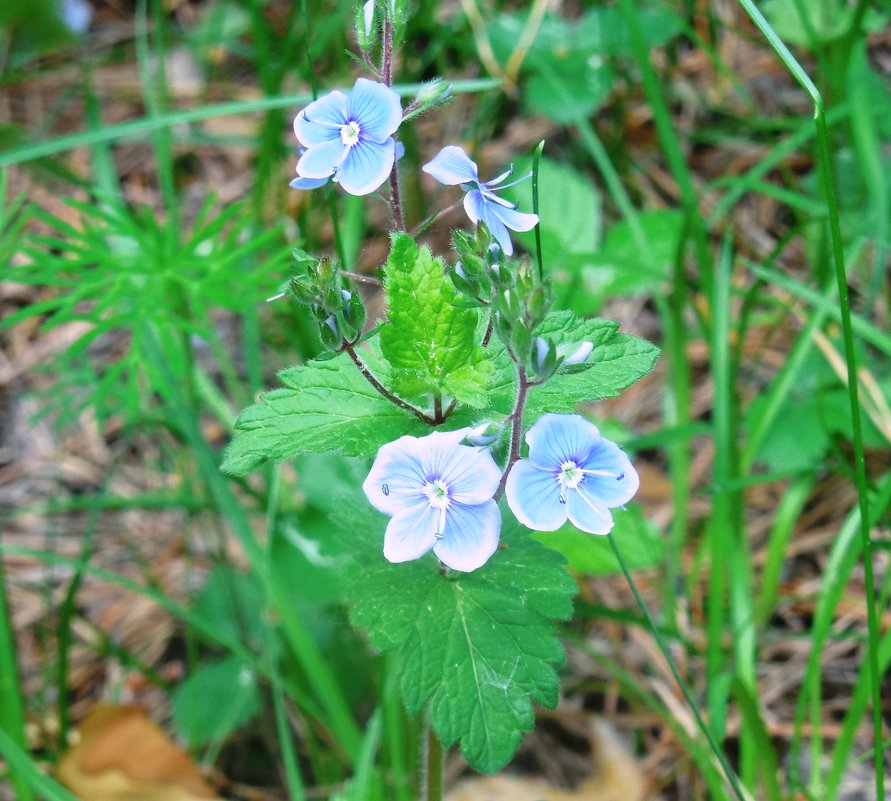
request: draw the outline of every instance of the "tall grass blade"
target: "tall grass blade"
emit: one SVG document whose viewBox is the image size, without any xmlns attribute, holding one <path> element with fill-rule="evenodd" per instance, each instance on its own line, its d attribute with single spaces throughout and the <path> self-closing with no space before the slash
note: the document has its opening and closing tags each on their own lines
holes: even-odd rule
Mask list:
<svg viewBox="0 0 891 801">
<path fill-rule="evenodd" d="M 881 704 L 881 676 L 878 658 L 879 632 L 874 583 L 870 516 L 857 371 L 857 358 L 855 352 L 836 187 L 823 99 L 819 91 L 801 66 L 751 0 L 738 0 L 791 74 L 810 96 L 813 102 L 818 158 L 821 168 L 822 188 L 828 211 L 833 261 L 837 283 L 848 380 L 848 392 L 853 433 L 854 457 L 854 477 L 858 495 L 859 525 L 863 556 L 868 628 L 867 659 L 870 667 L 873 722 L 873 738 L 876 799 L 884 798 L 884 763 Z"/>
</svg>

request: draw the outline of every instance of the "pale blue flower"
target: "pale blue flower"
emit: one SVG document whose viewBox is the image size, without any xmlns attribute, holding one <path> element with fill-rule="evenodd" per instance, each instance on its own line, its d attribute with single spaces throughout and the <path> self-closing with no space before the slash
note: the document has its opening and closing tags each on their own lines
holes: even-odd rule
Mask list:
<svg viewBox="0 0 891 801">
<path fill-rule="evenodd" d="M 329 182 L 333 176 L 328 176 L 316 179 L 299 176 L 290 182 L 289 186 L 295 189 L 302 190 L 310 190 L 321 187 Z M 395 160 L 398 161 L 402 158 L 405 152 L 404 146 L 401 141 L 396 141 L 395 146 Z M 301 156 L 306 152 L 307 148 L 299 147 L 299 155 Z"/>
<path fill-rule="evenodd" d="M 492 497 L 499 486 L 501 472 L 487 450 L 461 445 L 470 429 L 448 432 L 435 432 L 423 438 L 404 436 L 381 447 L 363 488 L 372 505 L 392 518 L 387 526 L 384 544 L 384 555 L 390 562 L 403 562 L 419 558 L 432 549 L 438 558 L 451 569 L 468 572 L 477 569 L 485 563 L 497 548 L 501 525 L 501 513 Z"/>
<path fill-rule="evenodd" d="M 297 115 L 294 122 L 296 136 L 305 149 L 297 164 L 298 178 L 291 184 L 301 189 L 316 188 L 332 178 L 352 195 L 364 195 L 373 192 L 387 179 L 395 160 L 395 141 L 393 136 L 403 118 L 399 96 L 387 86 L 359 77 L 349 95 L 336 90 L 310 104 Z"/>
<path fill-rule="evenodd" d="M 614 525 L 610 508 L 622 506 L 633 497 L 639 486 L 639 477 L 627 456 L 616 444 L 602 437 L 596 427 L 578 415 L 545 414 L 537 420 L 526 435 L 529 451 L 528 458 L 514 463 L 504 489 L 509 506 L 519 521 L 533 530 L 550 531 L 560 528 L 568 520 L 579 529 L 594 534 L 607 534 Z"/>
<path fill-rule="evenodd" d="M 423 170 L 445 185 L 460 185 L 465 193 L 464 202 L 465 211 L 473 223 L 483 222 L 507 256 L 513 255 L 513 248 L 508 229 L 521 232 L 531 230 L 538 222 L 538 215 L 518 212 L 515 205 L 494 194 L 529 177 L 531 173 L 508 184 L 502 184 L 512 173 L 513 167 L 486 183 L 479 180 L 477 164 L 458 146 L 451 145 L 443 148 L 434 159 L 423 166 Z"/>
<path fill-rule="evenodd" d="M 93 14 L 93 8 L 87 0 L 59 0 L 59 5 L 64 23 L 73 33 L 81 34 L 87 31 L 90 25 Z"/>
</svg>

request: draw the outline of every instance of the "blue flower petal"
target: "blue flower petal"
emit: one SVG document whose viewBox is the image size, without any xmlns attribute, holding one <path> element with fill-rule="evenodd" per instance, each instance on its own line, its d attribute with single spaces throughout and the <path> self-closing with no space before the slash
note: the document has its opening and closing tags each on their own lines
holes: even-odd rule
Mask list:
<svg viewBox="0 0 891 801">
<path fill-rule="evenodd" d="M 461 147 L 451 145 L 443 148 L 433 160 L 422 166 L 422 170 L 430 175 L 442 184 L 449 185 L 455 185 L 465 183 L 478 183 L 478 167 L 467 155 Z"/>
<path fill-rule="evenodd" d="M 347 148 L 339 138 L 326 142 L 308 148 L 299 159 L 297 166 L 297 172 L 299 176 L 314 179 L 326 178 L 332 175 L 346 154 Z"/>
<path fill-rule="evenodd" d="M 507 208 L 500 205 L 491 205 L 492 212 L 507 227 L 515 231 L 522 232 L 529 231 L 537 225 L 539 217 L 535 214 L 519 212 L 512 208 Z"/>
<path fill-rule="evenodd" d="M 481 567 L 497 549 L 501 524 L 501 515 L 497 505 L 492 499 L 484 503 L 471 506 L 456 504 L 447 509 L 446 525 L 441 538 L 434 544 L 433 549 L 438 558 L 449 567 L 457 571 L 469 572 Z"/>
<path fill-rule="evenodd" d="M 298 114 L 294 122 L 295 134 L 302 145 L 309 147 L 333 140 L 341 141 L 340 127 L 347 122 L 347 116 L 348 96 L 339 91 L 333 91 L 311 103 Z"/>
<path fill-rule="evenodd" d="M 573 461 L 580 467 L 601 440 L 600 434 L 595 426 L 577 415 L 546 414 L 539 418 L 527 433 L 525 439 L 529 446 L 529 461 L 537 467 L 546 470 L 558 470 L 564 461 Z"/>
<path fill-rule="evenodd" d="M 464 200 L 464 209 L 473 223 L 483 222 L 487 227 L 489 231 L 499 244 L 505 255 L 510 256 L 513 252 L 513 246 L 507 229 L 500 220 L 492 211 L 492 204 L 488 203 L 477 189 L 466 193 Z"/>
<path fill-rule="evenodd" d="M 636 493 L 639 487 L 639 476 L 625 453 L 615 443 L 602 438 L 580 466 L 586 471 L 594 471 L 594 473 L 587 473 L 582 484 L 608 507 L 618 507 L 628 502 Z"/>
<path fill-rule="evenodd" d="M 347 113 L 349 120 L 356 122 L 359 126 L 361 140 L 379 144 L 385 143 L 398 128 L 402 118 L 402 111 L 399 96 L 386 85 L 359 77 L 350 93 Z"/>
<path fill-rule="evenodd" d="M 337 172 L 337 179 L 346 191 L 357 196 L 369 194 L 381 186 L 391 172 L 394 162 L 395 141 L 391 138 L 382 144 L 359 142 L 351 147 Z"/>
<path fill-rule="evenodd" d="M 440 512 L 427 505 L 426 500 L 401 512 L 391 519 L 386 529 L 383 553 L 388 561 L 396 563 L 418 559 L 431 549 L 437 541 L 436 534 Z"/>
<path fill-rule="evenodd" d="M 613 526 L 612 516 L 605 504 L 583 482 L 577 489 L 566 491 L 567 503 L 567 511 L 570 522 L 579 529 L 594 534 L 607 534 Z"/>
<path fill-rule="evenodd" d="M 423 440 L 425 452 L 420 456 L 427 476 L 441 479 L 449 488 L 449 497 L 458 504 L 473 505 L 482 503 L 492 498 L 500 482 L 501 472 L 488 451 L 460 445 L 471 430 L 466 428 L 450 432 L 434 432 Z"/>
<path fill-rule="evenodd" d="M 427 481 L 419 455 L 419 439 L 406 435 L 381 447 L 377 454 L 373 465 L 363 485 L 363 489 L 370 503 L 378 510 L 389 515 L 395 515 L 411 508 L 420 501 L 427 507 L 427 500 L 422 490 Z"/>
<path fill-rule="evenodd" d="M 330 176 L 322 178 L 308 178 L 299 176 L 289 183 L 289 186 L 295 189 L 302 190 L 311 190 L 324 185 L 330 180 Z"/>
<path fill-rule="evenodd" d="M 567 506 L 560 502 L 560 485 L 555 472 L 538 469 L 527 460 L 522 460 L 514 463 L 506 483 L 505 494 L 509 507 L 519 522 L 531 529 L 542 531 L 552 531 L 557 529 L 567 521 Z"/>
</svg>

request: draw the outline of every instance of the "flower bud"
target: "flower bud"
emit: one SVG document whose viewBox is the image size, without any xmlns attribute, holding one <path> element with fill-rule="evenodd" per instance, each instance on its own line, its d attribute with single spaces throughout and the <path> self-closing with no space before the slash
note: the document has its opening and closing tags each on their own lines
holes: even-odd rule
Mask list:
<svg viewBox="0 0 891 801">
<path fill-rule="evenodd" d="M 557 350 L 553 343 L 542 337 L 536 337 L 534 341 L 534 348 L 532 370 L 538 380 L 546 380 L 552 376 L 556 371 L 559 365 L 557 354 Z"/>
<path fill-rule="evenodd" d="M 503 429 L 503 423 L 498 423 L 494 421 L 485 421 L 470 429 L 465 437 L 467 444 L 477 447 L 488 447 L 496 443 L 500 437 Z"/>
<path fill-rule="evenodd" d="M 431 108 L 447 101 L 450 97 L 452 89 L 451 84 L 447 83 L 440 79 L 436 78 L 423 84 L 416 97 L 417 102 L 422 106 L 426 108 Z"/>
<path fill-rule="evenodd" d="M 576 365 L 585 362 L 593 350 L 593 343 L 589 341 L 583 341 L 580 343 L 565 344 L 557 346 L 557 356 L 562 358 L 561 364 L 565 365 Z"/>
</svg>

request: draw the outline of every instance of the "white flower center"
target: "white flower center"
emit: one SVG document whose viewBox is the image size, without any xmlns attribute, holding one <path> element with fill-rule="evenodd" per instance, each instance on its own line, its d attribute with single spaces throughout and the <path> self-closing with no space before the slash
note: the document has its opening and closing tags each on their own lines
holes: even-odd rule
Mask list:
<svg viewBox="0 0 891 801">
<path fill-rule="evenodd" d="M 448 487 L 442 480 L 437 479 L 435 480 L 426 482 L 422 490 L 428 500 L 429 507 L 438 511 L 436 523 L 435 534 L 436 539 L 442 539 L 446 520 L 446 512 L 451 504 Z"/>
<path fill-rule="evenodd" d="M 569 460 L 561 463 L 558 475 L 558 480 L 562 489 L 576 489 L 584 477 L 585 471 L 577 465 L 574 461 Z"/>
<path fill-rule="evenodd" d="M 351 121 L 344 124 L 340 127 L 340 132 L 343 144 L 349 147 L 353 146 L 359 142 L 360 132 L 360 127 L 356 121 Z"/>
<path fill-rule="evenodd" d="M 425 484 L 422 490 L 428 499 L 429 505 L 433 508 L 444 510 L 449 508 L 451 502 L 449 498 L 448 486 L 442 481 L 437 479 Z"/>
</svg>

